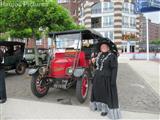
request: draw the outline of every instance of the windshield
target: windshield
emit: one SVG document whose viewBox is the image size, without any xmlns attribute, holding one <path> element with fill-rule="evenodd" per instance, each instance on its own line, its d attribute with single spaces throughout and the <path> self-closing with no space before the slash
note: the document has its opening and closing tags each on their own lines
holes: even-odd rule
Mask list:
<svg viewBox="0 0 160 120">
<path fill-rule="evenodd" d="M 46 54 L 48 51 L 48 49 L 38 49 L 38 52 L 41 54 Z"/>
<path fill-rule="evenodd" d="M 72 49 L 78 49 L 76 48 L 80 49 L 81 47 L 81 40 L 80 35 L 82 34 L 77 33 L 79 34 L 71 34 L 57 35 L 56 38 L 56 48 L 59 49 L 67 49 L 65 48 Z"/>
<path fill-rule="evenodd" d="M 27 54 L 34 54 L 34 49 L 26 49 L 25 52 Z"/>
</svg>

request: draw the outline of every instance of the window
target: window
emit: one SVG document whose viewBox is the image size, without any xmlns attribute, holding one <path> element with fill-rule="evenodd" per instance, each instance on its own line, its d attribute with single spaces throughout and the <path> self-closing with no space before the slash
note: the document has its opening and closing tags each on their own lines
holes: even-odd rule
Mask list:
<svg viewBox="0 0 160 120">
<path fill-rule="evenodd" d="M 122 26 L 125 27 L 129 27 L 129 21 L 127 20 L 129 20 L 128 17 L 129 16 L 123 16 L 122 19 Z"/>
<path fill-rule="evenodd" d="M 136 27 L 136 19 L 132 17 L 130 19 L 130 26 L 134 28 Z"/>
<path fill-rule="evenodd" d="M 134 8 L 135 10 L 134 5 L 134 4 L 129 3 L 125 2 L 122 7 L 122 11 L 126 13 L 134 13 Z"/>
<path fill-rule="evenodd" d="M 129 13 L 129 6 L 128 8 L 129 5 L 130 4 L 125 2 L 122 7 L 122 11 L 126 13 Z"/>
<path fill-rule="evenodd" d="M 42 39 L 38 40 L 36 42 L 37 45 L 42 45 Z"/>
<path fill-rule="evenodd" d="M 80 20 L 80 25 L 84 25 L 84 20 Z"/>
<path fill-rule="evenodd" d="M 114 38 L 114 34 L 113 31 L 108 31 L 106 32 L 105 33 L 105 37 L 106 37 L 112 40 L 113 42 Z"/>
<path fill-rule="evenodd" d="M 105 16 L 103 20 L 103 26 L 106 27 L 110 27 L 114 25 L 114 16 Z"/>
<path fill-rule="evenodd" d="M 92 14 L 96 14 L 101 13 L 101 3 L 97 3 L 93 5 L 91 9 L 92 13 Z"/>
<path fill-rule="evenodd" d="M 98 18 L 91 18 L 91 27 L 94 28 L 101 28 L 101 17 L 96 17 Z"/>
<path fill-rule="evenodd" d="M 58 3 L 65 3 L 69 2 L 69 0 L 58 0 Z"/>
<path fill-rule="evenodd" d="M 75 34 L 67 34 L 57 35 L 56 38 L 56 47 L 57 49 L 61 49 L 72 48 L 77 49 L 77 46 L 79 50 L 81 46 L 80 35 L 81 34 L 77 33 Z"/>
<path fill-rule="evenodd" d="M 83 17 L 84 15 L 84 8 L 82 6 L 80 9 L 80 17 Z"/>
<path fill-rule="evenodd" d="M 73 15 L 76 15 L 77 13 L 76 8 L 73 12 Z"/>
<path fill-rule="evenodd" d="M 112 2 L 104 2 L 104 7 L 103 8 L 104 12 L 112 12 L 114 9 L 114 3 Z"/>
<path fill-rule="evenodd" d="M 133 13 L 134 13 L 135 9 L 134 11 L 134 5 L 132 4 L 130 4 L 130 12 Z"/>
<path fill-rule="evenodd" d="M 26 49 L 25 52 L 25 54 L 35 54 L 35 53 L 34 49 Z"/>
</svg>

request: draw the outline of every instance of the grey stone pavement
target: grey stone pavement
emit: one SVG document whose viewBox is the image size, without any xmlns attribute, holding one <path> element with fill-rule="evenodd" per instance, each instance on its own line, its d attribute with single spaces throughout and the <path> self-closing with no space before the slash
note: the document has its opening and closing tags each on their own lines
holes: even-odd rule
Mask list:
<svg viewBox="0 0 160 120">
<path fill-rule="evenodd" d="M 109 116 L 102 117 L 99 112 L 95 112 L 91 111 L 88 107 L 71 105 L 65 105 L 53 103 L 43 102 L 35 101 L 31 101 L 19 99 L 12 99 L 10 98 L 7 103 L 3 104 L 1 108 L 3 110 L 0 114 L 1 114 L 0 118 L 2 119 L 0 120 L 65 120 L 63 119 L 72 120 L 96 120 L 111 120 L 107 117 Z M 158 114 L 141 113 L 137 112 L 123 111 L 121 111 L 122 117 L 123 120 L 147 120 L 158 120 Z"/>
<path fill-rule="evenodd" d="M 150 61 L 138 60 L 134 61 L 136 60 L 132 60 L 127 63 L 134 69 L 135 73 L 136 72 L 148 83 L 157 94 L 159 94 L 160 97 L 160 73 L 160 72 L 159 68 L 160 70 L 160 61 Z"/>
<path fill-rule="evenodd" d="M 159 80 L 158 71 L 159 63 L 154 63 L 141 61 L 131 61 L 124 58 L 120 58 L 119 63 L 118 79 L 117 80 L 118 89 L 119 97 L 120 107 L 122 111 L 135 112 L 139 113 L 152 114 L 158 115 L 160 112 L 160 101 L 158 93 L 159 87 Z M 67 90 L 60 90 L 51 88 L 49 91 L 48 95 L 40 99 L 35 97 L 31 92 L 30 85 L 30 76 L 27 75 L 27 71 L 25 75 L 18 76 L 13 72 L 9 72 L 6 77 L 7 91 L 8 98 L 14 99 L 29 100 L 27 101 L 42 102 L 52 104 L 57 104 L 61 105 L 65 104 L 70 106 L 83 107 L 88 107 L 89 105 L 89 97 L 87 100 L 84 104 L 80 104 L 77 100 L 75 96 L 75 92 L 74 88 Z M 57 99 L 64 99 L 58 103 Z M 149 65 L 148 67 L 146 66 Z"/>
</svg>

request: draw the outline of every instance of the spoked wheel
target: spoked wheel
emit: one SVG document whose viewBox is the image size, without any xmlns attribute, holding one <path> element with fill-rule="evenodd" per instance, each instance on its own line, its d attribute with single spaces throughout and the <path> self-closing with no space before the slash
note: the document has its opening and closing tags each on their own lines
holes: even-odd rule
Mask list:
<svg viewBox="0 0 160 120">
<path fill-rule="evenodd" d="M 87 73 L 83 73 L 85 74 L 80 78 L 77 79 L 76 90 L 76 94 L 77 98 L 81 104 L 82 103 L 86 100 L 88 94 L 89 84 L 89 78 Z"/>
<path fill-rule="evenodd" d="M 24 63 L 18 63 L 16 67 L 16 70 L 15 70 L 18 75 L 21 75 L 25 73 L 26 68 L 26 64 Z"/>
<path fill-rule="evenodd" d="M 41 77 L 41 75 L 37 74 L 36 74 L 32 76 L 31 85 L 31 87 L 32 93 L 36 96 L 40 98 L 46 95 L 47 95 L 49 88 L 49 86 L 47 86 L 47 81 L 48 83 L 47 79 Z"/>
</svg>

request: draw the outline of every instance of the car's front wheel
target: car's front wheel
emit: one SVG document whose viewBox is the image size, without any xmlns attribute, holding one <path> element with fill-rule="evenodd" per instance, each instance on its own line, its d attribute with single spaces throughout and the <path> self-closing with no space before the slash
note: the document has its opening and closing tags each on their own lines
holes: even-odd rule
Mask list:
<svg viewBox="0 0 160 120">
<path fill-rule="evenodd" d="M 89 85 L 89 80 L 88 73 L 87 72 L 83 74 L 83 76 L 77 79 L 76 88 L 76 96 L 80 103 L 83 103 L 86 99 L 88 95 Z"/>
<path fill-rule="evenodd" d="M 38 74 L 34 74 L 32 77 L 31 84 L 31 88 L 32 92 L 35 96 L 40 98 L 46 95 L 47 95 L 49 88 L 49 86 L 47 86 L 47 80 L 46 79 L 41 77 L 42 76 Z"/>
<path fill-rule="evenodd" d="M 18 75 L 21 75 L 25 73 L 26 69 L 26 64 L 22 62 L 21 62 L 17 64 L 16 69 L 17 70 L 15 70 Z"/>
</svg>

